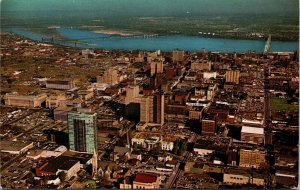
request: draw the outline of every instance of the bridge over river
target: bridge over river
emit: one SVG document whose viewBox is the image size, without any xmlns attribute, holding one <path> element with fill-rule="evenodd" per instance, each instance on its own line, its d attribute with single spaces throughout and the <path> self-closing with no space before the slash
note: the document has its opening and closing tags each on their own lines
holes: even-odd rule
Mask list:
<svg viewBox="0 0 300 190">
<path fill-rule="evenodd" d="M 267 54 L 268 53 L 271 47 L 271 35 L 269 35 L 264 48 L 264 52 L 262 53 Z"/>
</svg>

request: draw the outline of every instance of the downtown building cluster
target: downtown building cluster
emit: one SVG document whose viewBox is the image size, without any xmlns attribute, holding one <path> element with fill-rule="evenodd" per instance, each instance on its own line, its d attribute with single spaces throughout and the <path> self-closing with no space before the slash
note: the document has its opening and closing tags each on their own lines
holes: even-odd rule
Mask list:
<svg viewBox="0 0 300 190">
<path fill-rule="evenodd" d="M 64 72 L 54 77 L 49 77 L 44 73 L 37 77 L 31 76 L 26 82 L 22 78 L 28 74 L 30 69 L 16 70 L 8 64 L 3 64 L 7 71 L 1 82 L 7 86 L 1 96 L 2 109 L 1 114 L 1 142 L 1 169 L 2 187 L 13 188 L 82 188 L 95 187 L 129 189 L 148 188 L 152 189 L 161 188 L 246 188 L 297 187 L 298 159 L 298 106 L 299 80 L 298 75 L 299 61 L 297 53 L 269 53 L 265 55 L 253 52 L 231 53 L 207 52 L 203 49 L 196 53 L 177 50 L 166 52 L 83 50 L 71 49 L 21 40 L 6 43 L 2 56 L 7 60 L 15 47 L 19 47 L 20 55 L 26 53 L 33 57 L 37 52 L 33 50 L 43 48 L 42 54 L 52 53 L 57 57 L 45 66 L 57 67 L 62 70 L 72 68 L 76 74 L 88 74 L 88 79 L 75 74 Z M 35 86 L 38 90 L 24 93 L 20 88 L 26 86 Z M 96 74 L 84 69 L 96 68 Z M 80 73 L 76 69 L 86 71 Z"/>
</svg>

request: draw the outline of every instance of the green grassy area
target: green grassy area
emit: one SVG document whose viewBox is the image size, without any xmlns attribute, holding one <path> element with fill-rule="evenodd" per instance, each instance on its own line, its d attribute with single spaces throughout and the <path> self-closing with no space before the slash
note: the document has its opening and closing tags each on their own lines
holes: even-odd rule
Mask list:
<svg viewBox="0 0 300 190">
<path fill-rule="evenodd" d="M 96 182 L 93 180 L 87 180 L 83 182 L 86 184 L 86 188 L 89 189 L 96 189 Z"/>
<path fill-rule="evenodd" d="M 274 111 L 287 111 L 289 112 L 298 111 L 299 108 L 298 105 L 294 105 L 290 104 L 287 103 L 287 99 L 281 98 L 277 98 L 273 97 L 272 99 L 271 97 L 271 110 Z"/>
</svg>

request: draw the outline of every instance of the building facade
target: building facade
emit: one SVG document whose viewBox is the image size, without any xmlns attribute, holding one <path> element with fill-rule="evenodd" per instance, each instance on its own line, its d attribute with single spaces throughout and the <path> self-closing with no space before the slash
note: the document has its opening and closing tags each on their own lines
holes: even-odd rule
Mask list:
<svg viewBox="0 0 300 190">
<path fill-rule="evenodd" d="M 250 174 L 244 171 L 236 169 L 231 169 L 231 170 L 224 172 L 223 181 L 224 184 L 234 185 L 232 184 L 239 185 L 246 184 L 250 183 Z"/>
<path fill-rule="evenodd" d="M 202 117 L 202 113 L 203 109 L 197 109 L 197 107 L 191 110 L 189 110 L 189 119 L 192 120 L 197 120 L 201 121 Z M 202 108 L 204 107 L 199 107 Z"/>
<path fill-rule="evenodd" d="M 211 72 L 203 72 L 203 78 L 205 79 L 216 78 L 217 76 L 217 72 L 213 72 L 209 71 Z"/>
<path fill-rule="evenodd" d="M 54 116 L 54 120 L 59 120 L 65 122 L 69 121 L 68 120 L 68 112 L 72 110 L 74 108 L 70 107 L 66 107 L 67 106 L 63 107 L 57 107 L 56 110 L 55 108 L 53 112 Z"/>
<path fill-rule="evenodd" d="M 138 99 L 139 95 L 139 86 L 137 85 L 131 85 L 133 86 L 128 86 L 126 89 L 125 104 L 128 105 L 130 103 L 139 103 L 140 101 L 139 97 Z"/>
<path fill-rule="evenodd" d="M 161 149 L 163 150 L 172 151 L 174 147 L 174 143 L 172 142 L 165 141 L 161 141 Z"/>
<path fill-rule="evenodd" d="M 265 158 L 266 154 L 265 151 L 257 150 L 251 150 L 241 149 L 240 152 L 240 160 L 239 165 L 242 167 L 248 167 L 259 168 L 261 163 L 263 163 L 265 162 Z"/>
<path fill-rule="evenodd" d="M 214 135 L 216 132 L 216 121 L 213 119 L 203 119 L 202 122 L 202 135 Z"/>
<path fill-rule="evenodd" d="M 68 122 L 69 138 L 69 142 L 70 150 L 82 152 L 93 153 L 95 149 L 96 151 L 97 149 L 97 138 L 96 117 L 96 113 L 89 113 L 79 112 L 71 111 L 73 112 L 68 112 Z"/>
<path fill-rule="evenodd" d="M 49 108 L 55 108 L 61 106 L 65 106 L 68 99 L 66 95 L 64 94 L 57 94 L 59 95 L 54 95 L 47 97 L 46 102 L 46 107 Z"/>
<path fill-rule="evenodd" d="M 226 73 L 226 82 L 230 83 L 234 83 L 238 84 L 239 82 L 240 75 L 240 71 L 238 70 L 227 70 Z"/>
<path fill-rule="evenodd" d="M 212 66 L 212 62 L 208 61 L 197 61 L 192 63 L 191 64 L 191 68 L 192 70 L 201 71 L 211 71 Z"/>
<path fill-rule="evenodd" d="M 63 90 L 67 90 L 71 89 L 75 87 L 74 81 L 72 80 L 47 80 L 46 83 L 46 88 L 53 89 Z"/>
<path fill-rule="evenodd" d="M 154 123 L 162 125 L 164 124 L 164 95 L 160 93 L 157 93 L 153 95 L 144 96 L 141 98 L 140 109 L 140 121 L 143 122 L 150 123 Z"/>
<path fill-rule="evenodd" d="M 41 107 L 42 105 L 46 100 L 47 96 L 46 94 L 30 95 L 22 95 L 14 94 L 10 93 L 12 94 L 6 94 L 4 97 L 6 107 L 7 106 L 25 107 L 32 108 L 37 107 Z"/>
<path fill-rule="evenodd" d="M 151 68 L 150 72 L 151 70 L 151 76 L 155 75 L 153 74 L 163 73 L 163 62 L 161 61 L 158 62 L 156 61 L 152 62 L 151 62 L 150 66 Z"/>
<path fill-rule="evenodd" d="M 248 142 L 256 143 L 259 144 L 264 143 L 264 128 L 257 127 L 253 127 L 243 126 L 241 132 L 241 140 Z"/>
</svg>

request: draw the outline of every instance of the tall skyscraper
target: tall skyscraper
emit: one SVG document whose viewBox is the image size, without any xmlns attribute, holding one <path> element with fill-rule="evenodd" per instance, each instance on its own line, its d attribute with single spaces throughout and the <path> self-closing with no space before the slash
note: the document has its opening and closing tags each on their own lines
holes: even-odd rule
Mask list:
<svg viewBox="0 0 300 190">
<path fill-rule="evenodd" d="M 239 83 L 240 71 L 238 70 L 227 70 L 226 73 L 226 82 L 230 82 L 238 84 Z"/>
<path fill-rule="evenodd" d="M 153 110 L 153 107 L 150 108 L 150 96 L 144 96 L 141 98 L 140 107 L 140 121 L 142 122 L 146 122 L 146 123 L 150 121 L 151 120 L 150 117 L 150 110 Z"/>
<path fill-rule="evenodd" d="M 135 103 L 140 101 L 136 99 L 139 97 L 139 86 L 137 85 L 131 85 L 133 86 L 128 86 L 126 90 L 125 104 L 128 105 L 130 103 Z"/>
<path fill-rule="evenodd" d="M 157 62 L 151 62 L 151 76 L 153 76 L 155 74 L 159 73 L 163 73 L 163 62 L 161 61 Z"/>
<path fill-rule="evenodd" d="M 97 150 L 97 138 L 96 117 L 96 113 L 85 112 L 81 112 L 71 111 L 73 112 L 68 112 L 68 122 L 69 138 L 69 142 L 70 150 L 77 151 L 81 152 L 94 153 L 94 150 Z"/>
<path fill-rule="evenodd" d="M 148 123 L 154 123 L 162 125 L 164 124 L 164 95 L 161 93 L 154 93 L 156 94 L 145 96 L 144 95 L 141 99 L 140 108 L 140 121 Z"/>
</svg>

